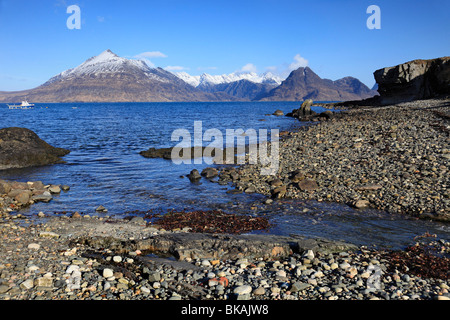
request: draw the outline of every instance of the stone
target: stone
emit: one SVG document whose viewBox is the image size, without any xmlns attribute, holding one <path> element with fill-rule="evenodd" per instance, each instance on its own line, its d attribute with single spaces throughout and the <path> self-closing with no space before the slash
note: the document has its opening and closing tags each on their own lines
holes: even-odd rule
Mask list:
<svg viewBox="0 0 450 320">
<path fill-rule="evenodd" d="M 274 198 L 283 198 L 286 193 L 287 189 L 285 185 L 283 185 L 278 187 L 277 187 L 271 191 L 273 199 Z"/>
<path fill-rule="evenodd" d="M 140 217 L 136 216 L 134 217 L 129 221 L 132 223 L 143 225 L 147 224 L 146 223 L 143 217 Z"/>
<path fill-rule="evenodd" d="M 209 260 L 205 259 L 203 261 L 202 259 L 201 265 L 204 266 L 211 266 L 211 264 Z"/>
<path fill-rule="evenodd" d="M 44 192 L 43 194 L 37 195 L 33 195 L 31 198 L 32 201 L 37 202 L 42 202 L 46 203 L 50 202 L 53 198 L 49 193 L 47 194 Z"/>
<path fill-rule="evenodd" d="M 295 293 L 296 292 L 302 291 L 307 289 L 312 286 L 311 285 L 311 284 L 298 281 L 298 282 L 293 283 L 291 287 L 290 291 Z"/>
<path fill-rule="evenodd" d="M 208 167 L 204 169 L 203 169 L 201 173 L 201 177 L 202 176 L 208 179 L 211 179 L 217 176 L 218 176 L 219 173 L 217 169 L 216 168 Z"/>
<path fill-rule="evenodd" d="M 8 182 L 4 181 L 0 181 L 0 195 L 3 194 L 8 194 L 11 190 L 11 186 Z"/>
<path fill-rule="evenodd" d="M 273 115 L 278 116 L 283 116 L 284 114 L 285 113 L 281 110 L 276 110 L 273 114 Z"/>
<path fill-rule="evenodd" d="M 82 217 L 80 213 L 78 212 L 76 212 L 72 214 L 71 218 L 78 219 Z"/>
<path fill-rule="evenodd" d="M 34 286 L 34 281 L 32 279 L 28 279 L 24 281 L 20 284 L 20 288 L 24 290 L 28 290 L 33 288 Z"/>
<path fill-rule="evenodd" d="M 114 275 L 114 271 L 113 270 L 109 268 L 105 268 L 104 270 L 103 268 L 103 273 L 102 273 L 104 278 L 109 278 L 113 276 Z"/>
<path fill-rule="evenodd" d="M 256 188 L 254 186 L 250 186 L 248 187 L 243 191 L 246 193 L 254 193 L 256 192 Z"/>
<path fill-rule="evenodd" d="M 250 294 L 252 291 L 252 287 L 248 285 L 237 286 L 233 291 L 233 293 L 239 295 L 243 295 Z"/>
<path fill-rule="evenodd" d="M 353 205 L 354 207 L 358 209 L 362 209 L 366 208 L 370 206 L 370 202 L 367 200 L 360 200 L 362 199 L 355 201 Z"/>
<path fill-rule="evenodd" d="M 284 270 L 280 270 L 276 272 L 276 277 L 281 278 L 286 278 L 287 275 L 285 271 Z"/>
<path fill-rule="evenodd" d="M 31 192 L 27 190 L 24 190 L 15 196 L 14 199 L 21 204 L 24 205 L 28 204 L 28 203 L 30 200 Z"/>
<path fill-rule="evenodd" d="M 120 256 L 114 256 L 113 259 L 114 262 L 118 263 L 122 262 L 122 257 Z"/>
<path fill-rule="evenodd" d="M 307 179 L 303 179 L 305 180 L 301 180 L 298 184 L 299 189 L 303 191 L 313 191 L 318 189 L 319 188 L 316 181 L 315 180 Z"/>
<path fill-rule="evenodd" d="M 9 286 L 5 285 L 1 284 L 3 285 L 0 285 L 0 294 L 6 293 L 10 288 Z"/>
<path fill-rule="evenodd" d="M 361 191 L 373 191 L 378 190 L 382 188 L 382 186 L 378 184 L 364 184 L 366 185 L 361 185 L 356 187 L 355 189 Z"/>
<path fill-rule="evenodd" d="M 292 178 L 290 178 L 292 182 L 297 183 L 304 179 L 305 179 L 305 174 L 302 172 L 296 172 L 290 177 Z"/>
<path fill-rule="evenodd" d="M 151 272 L 148 276 L 148 281 L 151 282 L 159 282 L 161 279 L 161 274 L 158 272 Z"/>
<path fill-rule="evenodd" d="M 344 269 L 342 270 L 347 270 L 351 268 L 351 266 L 348 262 L 344 262 L 340 264 L 339 263 L 339 268 Z"/>
<path fill-rule="evenodd" d="M 270 184 L 273 187 L 278 187 L 283 185 L 282 181 L 279 179 L 275 179 L 271 181 Z"/>
<path fill-rule="evenodd" d="M 265 288 L 261 286 L 259 287 L 254 290 L 253 290 L 252 294 L 253 292 L 253 295 L 264 295 L 265 293 Z"/>
<path fill-rule="evenodd" d="M 358 273 L 358 272 L 357 268 L 353 267 L 350 267 L 348 270 L 347 277 L 352 278 L 354 278 Z"/>
<path fill-rule="evenodd" d="M 102 205 L 101 205 L 97 207 L 96 210 L 98 212 L 107 212 L 108 210 Z"/>
<path fill-rule="evenodd" d="M 31 243 L 28 245 L 28 249 L 30 249 L 39 250 L 40 248 L 40 244 L 35 243 Z"/>
<path fill-rule="evenodd" d="M 187 176 L 191 182 L 195 182 L 199 180 L 200 178 L 201 180 L 201 176 L 197 169 L 192 169 L 194 170 L 191 170 L 189 174 Z"/>
<path fill-rule="evenodd" d="M 52 185 L 47 189 L 49 190 L 51 194 L 57 194 L 61 193 L 61 189 L 60 186 L 56 185 Z"/>
</svg>

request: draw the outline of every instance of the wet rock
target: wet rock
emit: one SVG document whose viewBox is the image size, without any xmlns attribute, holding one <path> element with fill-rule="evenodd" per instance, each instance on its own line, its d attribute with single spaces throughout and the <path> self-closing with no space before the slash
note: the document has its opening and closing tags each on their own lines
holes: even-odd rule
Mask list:
<svg viewBox="0 0 450 320">
<path fill-rule="evenodd" d="M 353 203 L 353 206 L 358 209 L 362 209 L 366 208 L 370 206 L 370 201 L 366 200 L 358 200 Z"/>
<path fill-rule="evenodd" d="M 60 148 L 55 148 L 39 138 L 37 134 L 28 129 L 24 128 L 11 127 L 11 128 L 0 129 L 0 170 L 14 168 L 21 168 L 59 163 L 63 163 L 65 162 L 60 158 L 66 155 L 71 151 Z"/>
<path fill-rule="evenodd" d="M 191 182 L 195 182 L 201 179 L 201 176 L 197 169 L 193 169 L 187 176 Z"/>
<path fill-rule="evenodd" d="M 51 185 L 48 189 L 51 194 L 57 194 L 61 193 L 61 189 L 60 186 L 56 185 Z"/>
<path fill-rule="evenodd" d="M 95 211 L 100 212 L 107 212 L 108 210 L 102 205 L 101 205 L 97 207 Z"/>
<path fill-rule="evenodd" d="M 273 199 L 274 198 L 281 198 L 285 196 L 287 189 L 285 185 L 283 185 L 278 187 L 277 187 L 271 191 Z"/>
<path fill-rule="evenodd" d="M 284 114 L 284 112 L 280 110 L 276 110 L 273 114 L 273 115 L 278 116 L 283 116 Z"/>
<path fill-rule="evenodd" d="M 46 203 L 51 201 L 53 198 L 50 192 L 47 191 L 42 194 L 36 195 L 34 195 L 30 198 L 35 202 L 42 202 Z"/>
<path fill-rule="evenodd" d="M 218 176 L 218 170 L 215 168 L 209 167 L 202 170 L 201 175 L 202 176 L 208 179 L 211 179 L 217 176 Z"/>
</svg>

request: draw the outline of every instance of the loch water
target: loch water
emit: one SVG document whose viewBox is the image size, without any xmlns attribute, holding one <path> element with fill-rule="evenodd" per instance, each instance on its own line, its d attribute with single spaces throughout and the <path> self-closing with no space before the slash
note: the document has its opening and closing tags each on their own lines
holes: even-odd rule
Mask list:
<svg viewBox="0 0 450 320">
<path fill-rule="evenodd" d="M 211 165 L 206 163 L 176 164 L 169 160 L 157 158 L 151 159 L 143 157 L 138 153 L 151 147 L 158 148 L 175 146 L 178 142 L 171 141 L 172 133 L 178 129 L 186 129 L 194 135 L 194 121 L 201 121 L 203 133 L 209 129 L 218 129 L 225 135 L 227 129 L 259 130 L 264 129 L 293 130 L 305 124 L 289 117 L 272 115 L 278 109 L 286 113 L 300 106 L 297 102 L 188 102 L 182 103 L 67 103 L 61 104 L 43 103 L 30 110 L 9 110 L 6 105 L 0 105 L 0 128 L 11 127 L 25 127 L 37 133 L 39 137 L 53 146 L 71 150 L 64 158 L 66 164 L 0 171 L 0 179 L 20 181 L 41 181 L 48 184 L 62 184 L 71 186 L 70 191 L 56 195 L 50 203 L 38 203 L 20 212 L 34 219 L 40 210 L 49 215 L 68 214 L 76 211 L 91 215 L 105 215 L 94 210 L 101 204 L 108 209 L 107 215 L 117 217 L 142 214 L 146 212 L 166 212 L 171 209 L 178 210 L 201 210 L 220 209 L 226 212 L 248 214 L 267 217 L 273 226 L 268 232 L 273 234 L 288 235 L 293 234 L 347 241 L 360 245 L 400 248 L 411 243 L 414 237 L 428 232 L 446 240 L 450 238 L 450 225 L 443 223 L 417 220 L 373 210 L 356 210 L 342 204 L 292 200 L 275 201 L 272 205 L 265 205 L 256 210 L 250 208 L 263 203 L 265 197 L 257 194 L 230 194 L 225 192 L 233 187 L 220 185 L 203 179 L 197 184 L 192 184 L 186 176 L 193 168 L 200 170 Z"/>
</svg>

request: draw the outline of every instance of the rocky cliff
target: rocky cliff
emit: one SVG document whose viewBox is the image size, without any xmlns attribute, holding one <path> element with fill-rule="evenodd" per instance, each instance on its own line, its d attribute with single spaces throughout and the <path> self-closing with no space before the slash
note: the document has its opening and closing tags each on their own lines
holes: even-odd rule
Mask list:
<svg viewBox="0 0 450 320">
<path fill-rule="evenodd" d="M 426 60 L 415 60 L 395 66 L 380 69 L 374 72 L 374 76 L 377 83 L 380 96 L 377 101 L 381 104 L 392 104 L 416 100 L 432 98 L 444 95 L 450 95 L 450 57 L 443 57 L 441 58 Z"/>
</svg>

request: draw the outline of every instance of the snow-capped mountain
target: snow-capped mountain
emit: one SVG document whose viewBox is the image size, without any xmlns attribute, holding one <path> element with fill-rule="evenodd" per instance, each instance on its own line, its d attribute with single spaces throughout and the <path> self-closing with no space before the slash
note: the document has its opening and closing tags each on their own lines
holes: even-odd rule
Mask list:
<svg viewBox="0 0 450 320">
<path fill-rule="evenodd" d="M 233 101 L 290 100 L 301 101 L 307 98 L 332 101 L 355 100 L 376 94 L 356 79 L 348 77 L 334 81 L 319 78 L 310 68 L 300 68 L 291 72 L 290 76 L 285 81 L 269 72 L 261 74 L 246 72 L 235 72 L 230 74 L 216 75 L 203 74 L 199 76 L 192 76 L 185 72 L 173 73 L 158 67 L 154 68 L 149 67 L 144 61 L 121 58 L 108 49 L 96 56 L 90 58 L 78 66 L 64 71 L 53 77 L 42 85 L 34 89 L 12 92 L 0 92 L 0 102 L 15 103 L 25 100 L 38 103 L 45 102 L 151 102 L 188 101 Z"/>
<path fill-rule="evenodd" d="M 97 56 L 94 56 L 75 68 L 69 69 L 55 76 L 48 81 L 47 84 L 56 81 L 61 81 L 73 79 L 79 77 L 91 77 L 122 74 L 131 72 L 138 73 L 143 73 L 150 78 L 157 81 L 164 82 L 168 81 L 166 78 L 159 75 L 142 60 L 134 60 L 123 58 L 118 56 L 108 49 Z"/>
<path fill-rule="evenodd" d="M 176 72 L 174 74 L 187 83 L 195 87 L 204 87 L 235 82 L 242 80 L 247 80 L 255 83 L 270 84 L 275 85 L 280 85 L 283 79 L 268 72 L 259 75 L 253 72 L 235 72 L 230 74 L 216 75 L 212 75 L 204 73 L 202 75 L 194 76 L 190 75 L 185 72 Z"/>
<path fill-rule="evenodd" d="M 212 93 L 204 92 L 191 86 L 170 72 L 160 68 L 150 68 L 144 61 L 128 59 L 117 56 L 109 49 L 96 56 L 90 58 L 75 68 L 69 69 L 53 77 L 41 86 L 33 89 L 15 92 L 1 93 L 0 101 L 15 102 L 26 100 L 37 102 L 119 102 L 186 101 L 226 101 L 236 99 L 224 93 Z"/>
</svg>

